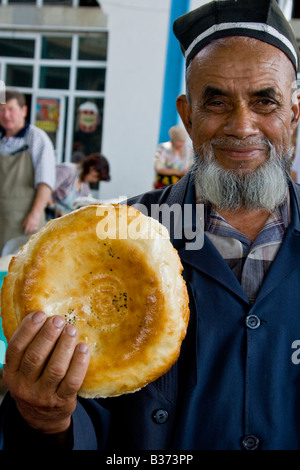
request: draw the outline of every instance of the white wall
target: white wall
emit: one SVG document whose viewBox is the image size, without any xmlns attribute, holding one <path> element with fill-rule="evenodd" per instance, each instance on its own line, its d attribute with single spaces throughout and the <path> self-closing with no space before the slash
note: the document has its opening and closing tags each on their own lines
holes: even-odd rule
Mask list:
<svg viewBox="0 0 300 470">
<path fill-rule="evenodd" d="M 154 175 L 153 168 L 154 153 L 158 140 L 168 35 L 170 0 L 101 0 L 101 6 L 108 19 L 109 40 L 105 106 L 104 113 L 102 153 L 108 158 L 111 168 L 111 182 L 101 184 L 100 191 L 100 199 L 117 198 L 124 195 L 129 197 L 152 189 Z"/>
</svg>

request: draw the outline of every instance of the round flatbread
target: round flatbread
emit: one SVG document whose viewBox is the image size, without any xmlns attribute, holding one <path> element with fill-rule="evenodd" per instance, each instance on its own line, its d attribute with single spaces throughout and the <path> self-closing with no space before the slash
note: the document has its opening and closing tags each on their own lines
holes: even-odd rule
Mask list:
<svg viewBox="0 0 300 470">
<path fill-rule="evenodd" d="M 4 279 L 1 296 L 2 327 L 8 341 L 25 316 L 34 310 L 43 310 L 48 316 L 62 315 L 67 323 L 75 325 L 79 333 L 79 341 L 87 341 L 91 351 L 90 364 L 79 394 L 84 397 L 108 397 L 136 391 L 168 371 L 178 357 L 182 341 L 185 336 L 189 317 L 188 296 L 185 282 L 182 277 L 182 266 L 177 252 L 170 241 L 167 229 L 154 219 L 144 215 L 132 207 L 121 205 L 92 204 L 49 222 L 27 242 L 11 260 L 8 273 Z"/>
</svg>

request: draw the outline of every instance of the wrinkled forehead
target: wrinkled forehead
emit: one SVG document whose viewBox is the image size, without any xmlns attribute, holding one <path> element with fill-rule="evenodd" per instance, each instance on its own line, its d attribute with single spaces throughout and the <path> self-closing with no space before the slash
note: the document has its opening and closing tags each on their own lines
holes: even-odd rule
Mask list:
<svg viewBox="0 0 300 470">
<path fill-rule="evenodd" d="M 285 53 L 276 47 L 262 41 L 253 38 L 245 37 L 233 36 L 215 40 L 199 51 L 191 61 L 188 67 L 187 74 L 187 80 L 192 72 L 204 73 L 203 69 L 207 69 L 215 70 L 216 73 L 228 71 L 234 77 L 239 69 L 243 70 L 246 79 L 248 73 L 251 77 L 256 74 L 265 73 L 269 72 L 279 74 L 289 82 L 294 82 L 296 78 L 296 73 L 292 63 Z"/>
</svg>

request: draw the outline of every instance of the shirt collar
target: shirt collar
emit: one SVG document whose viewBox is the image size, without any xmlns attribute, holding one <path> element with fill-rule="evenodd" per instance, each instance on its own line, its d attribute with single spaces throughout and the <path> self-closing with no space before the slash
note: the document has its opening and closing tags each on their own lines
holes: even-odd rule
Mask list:
<svg viewBox="0 0 300 470">
<path fill-rule="evenodd" d="M 271 214 L 262 230 L 254 244 L 256 244 L 256 241 L 260 243 L 270 236 L 269 233 L 274 237 L 278 231 L 277 236 L 282 237 L 289 225 L 291 220 L 290 197 L 290 193 L 287 189 L 287 196 L 284 203 L 275 209 Z M 244 243 L 248 241 L 247 237 L 233 227 L 228 224 L 212 206 L 210 203 L 204 203 L 204 231 L 220 235 L 221 236 L 232 236 L 244 242 Z M 199 205 L 202 201 L 196 196 L 196 200 Z"/>
<path fill-rule="evenodd" d="M 25 123 L 25 125 L 17 134 L 12 137 L 16 138 L 23 138 L 25 135 L 29 127 L 29 123 Z M 0 134 L 1 138 L 5 137 L 5 130 L 1 125 L 0 127 Z"/>
</svg>

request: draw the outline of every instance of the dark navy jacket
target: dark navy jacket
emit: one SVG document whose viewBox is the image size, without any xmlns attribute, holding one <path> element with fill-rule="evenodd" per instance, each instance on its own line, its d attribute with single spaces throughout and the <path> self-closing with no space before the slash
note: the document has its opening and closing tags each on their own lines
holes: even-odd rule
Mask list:
<svg viewBox="0 0 300 470">
<path fill-rule="evenodd" d="M 191 315 L 187 336 L 183 343 L 179 360 L 167 374 L 138 392 L 116 398 L 101 400 L 80 400 L 73 416 L 74 448 L 118 450 L 131 449 L 171 450 L 218 449 L 300 449 L 300 204 L 300 186 L 290 182 L 292 219 L 280 249 L 268 272 L 254 305 L 249 302 L 236 278 L 209 240 L 205 238 L 203 248 L 196 250 L 186 249 L 186 239 L 173 240 L 184 266 L 184 276 L 189 290 Z M 149 208 L 151 204 L 195 204 L 194 187 L 188 175 L 175 185 L 148 193 L 132 200 L 128 203 L 140 203 Z M 9 419 L 16 412 L 8 396 L 2 408 L 2 434 L 4 438 Z"/>
</svg>

